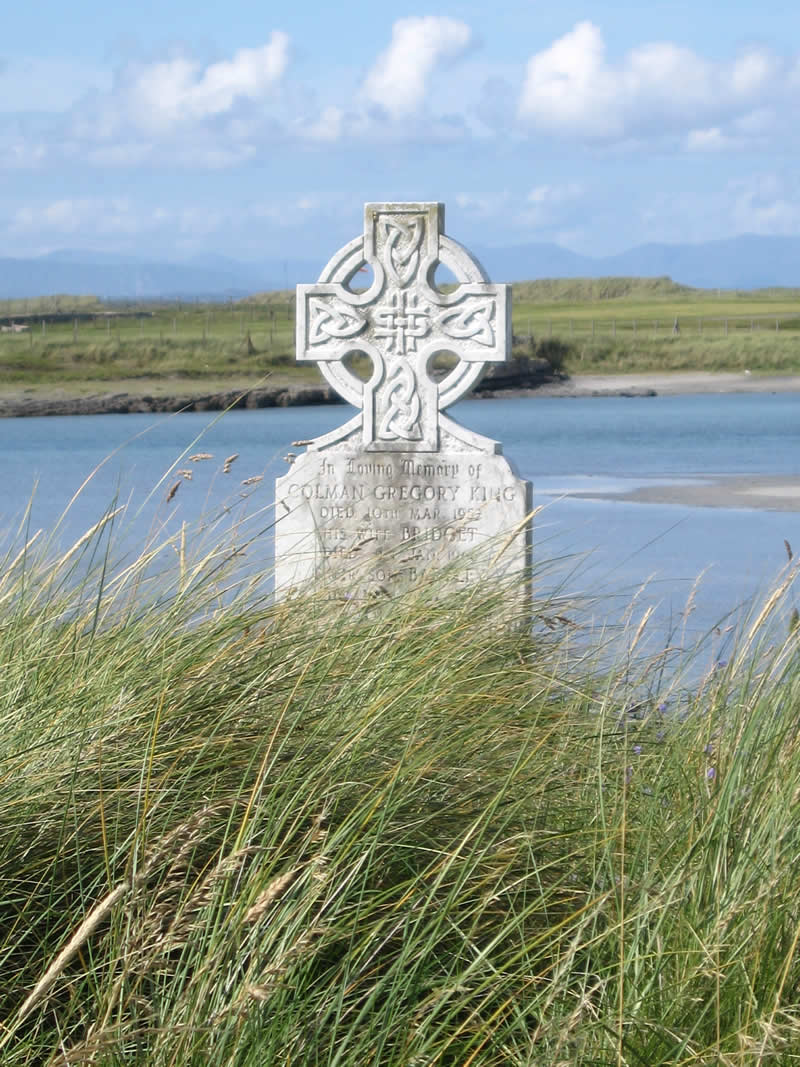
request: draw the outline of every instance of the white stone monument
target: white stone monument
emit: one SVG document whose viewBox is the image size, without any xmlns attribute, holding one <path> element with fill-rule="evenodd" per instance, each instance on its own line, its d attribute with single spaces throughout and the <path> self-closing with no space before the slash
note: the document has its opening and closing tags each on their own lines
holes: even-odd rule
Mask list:
<svg viewBox="0 0 800 1067">
<path fill-rule="evenodd" d="M 501 575 L 525 584 L 529 566 L 531 486 L 517 477 L 498 444 L 459 425 L 441 413 L 475 386 L 488 363 L 506 360 L 511 334 L 510 286 L 490 284 L 481 266 L 464 248 L 444 234 L 444 206 L 438 203 L 366 204 L 364 233 L 333 256 L 316 284 L 297 286 L 297 360 L 316 362 L 329 384 L 360 413 L 336 430 L 309 443 L 276 484 L 276 592 L 281 596 L 313 579 L 333 584 L 351 598 L 374 596 L 420 580 L 430 568 L 453 563 L 453 581 L 466 584 Z M 370 357 L 372 374 L 366 382 L 348 369 L 344 358 L 355 351 Z M 438 383 L 431 375 L 432 360 L 441 351 L 457 355 L 457 363 Z M 460 284 L 445 293 L 433 281 L 437 265 L 448 267 Z M 356 288 L 365 268 L 373 272 L 365 292 Z"/>
</svg>

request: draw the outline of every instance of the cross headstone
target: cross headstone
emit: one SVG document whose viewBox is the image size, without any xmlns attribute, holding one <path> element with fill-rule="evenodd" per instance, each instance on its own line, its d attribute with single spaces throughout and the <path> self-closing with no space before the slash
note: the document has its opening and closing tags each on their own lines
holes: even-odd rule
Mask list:
<svg viewBox="0 0 800 1067">
<path fill-rule="evenodd" d="M 527 575 L 529 557 L 530 484 L 518 479 L 497 442 L 467 430 L 442 412 L 474 387 L 489 363 L 507 359 L 511 333 L 510 286 L 490 284 L 480 264 L 464 248 L 444 234 L 444 206 L 438 203 L 366 204 L 364 232 L 332 257 L 316 284 L 297 286 L 297 360 L 315 362 L 331 387 L 360 412 L 337 430 L 311 442 L 276 485 L 276 590 L 281 594 L 316 577 L 342 583 L 350 596 L 369 595 L 418 580 L 429 567 L 469 557 L 455 571 L 457 581 L 468 583 L 491 574 Z M 368 356 L 372 370 L 366 381 L 350 370 L 346 358 L 355 352 Z M 456 356 L 455 364 L 439 381 L 431 375 L 434 357 L 441 352 Z M 448 292 L 438 286 L 434 276 L 439 264 L 449 269 L 459 283 Z M 358 283 L 370 270 L 372 277 L 362 289 Z M 503 551 L 497 536 L 508 538 Z"/>
</svg>

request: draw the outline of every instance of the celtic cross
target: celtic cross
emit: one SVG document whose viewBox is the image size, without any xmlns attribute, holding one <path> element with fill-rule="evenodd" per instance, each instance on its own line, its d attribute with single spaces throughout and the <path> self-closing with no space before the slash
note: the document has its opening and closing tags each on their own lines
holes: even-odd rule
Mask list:
<svg viewBox="0 0 800 1067">
<path fill-rule="evenodd" d="M 444 206 L 439 203 L 366 204 L 364 234 L 343 247 L 328 263 L 316 284 L 297 286 L 297 360 L 316 362 L 327 381 L 348 402 L 363 409 L 362 425 L 363 443 L 367 451 L 436 451 L 439 446 L 439 413 L 474 387 L 488 363 L 506 360 L 511 323 L 509 286 L 490 284 L 480 264 L 461 246 L 444 234 Z M 438 383 L 429 375 L 434 356 L 440 351 L 454 352 L 459 359 L 455 367 Z M 353 374 L 343 361 L 350 352 L 364 352 L 372 361 L 372 374 L 366 383 Z M 460 283 L 451 294 L 443 292 L 435 285 L 434 272 L 440 263 L 449 268 Z M 362 293 L 352 287 L 360 271 L 368 266 L 373 272 L 372 284 Z"/>
</svg>

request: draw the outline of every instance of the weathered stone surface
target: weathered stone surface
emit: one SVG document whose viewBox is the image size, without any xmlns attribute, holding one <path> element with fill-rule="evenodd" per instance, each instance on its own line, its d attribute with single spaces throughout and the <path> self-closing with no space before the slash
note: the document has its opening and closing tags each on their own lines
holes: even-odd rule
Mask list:
<svg viewBox="0 0 800 1067">
<path fill-rule="evenodd" d="M 461 427 L 441 412 L 474 387 L 488 364 L 505 361 L 510 341 L 510 289 L 489 283 L 477 261 L 443 233 L 443 207 L 439 204 L 367 204 L 364 234 L 333 256 L 316 285 L 298 286 L 297 359 L 316 361 L 329 384 L 361 411 L 353 420 L 324 437 L 316 439 L 276 484 L 276 585 L 279 595 L 314 578 L 339 583 L 347 594 L 359 597 L 419 580 L 430 567 L 464 559 L 455 579 L 468 584 L 491 575 L 525 575 L 528 567 L 530 486 L 516 476 L 497 443 Z M 365 382 L 349 371 L 344 361 L 349 352 L 364 352 L 372 361 L 372 375 Z M 457 363 L 438 383 L 430 374 L 432 358 L 442 350 L 457 355 Z M 461 283 L 453 292 L 441 292 L 432 281 L 437 264 L 444 263 Z M 362 293 L 352 284 L 364 267 L 372 269 L 373 283 Z"/>
</svg>

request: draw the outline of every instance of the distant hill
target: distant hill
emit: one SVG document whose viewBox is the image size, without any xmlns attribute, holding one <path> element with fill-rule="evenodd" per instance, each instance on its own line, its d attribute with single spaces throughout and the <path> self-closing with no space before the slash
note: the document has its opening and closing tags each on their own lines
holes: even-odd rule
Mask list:
<svg viewBox="0 0 800 1067">
<path fill-rule="evenodd" d="M 600 257 L 579 256 L 555 245 L 539 243 L 499 248 L 474 249 L 493 281 L 517 281 L 541 278 L 668 277 L 683 285 L 701 288 L 746 289 L 800 286 L 800 237 L 743 236 L 695 244 L 645 244 L 614 256 Z"/>
<path fill-rule="evenodd" d="M 558 302 L 579 303 L 600 300 L 642 300 L 687 298 L 699 291 L 695 288 L 677 283 L 666 277 L 617 277 L 544 279 L 514 283 L 514 296 L 518 299 L 539 303 L 554 303 Z"/>
<path fill-rule="evenodd" d="M 213 254 L 200 255 L 188 263 L 170 263 L 127 256 L 67 249 L 33 259 L 0 259 L 0 299 L 22 299 L 59 293 L 93 294 L 105 300 L 170 298 L 179 299 L 235 299 L 259 292 L 277 290 L 316 280 L 324 263 L 321 259 L 276 259 L 255 263 L 245 263 Z M 554 244 L 540 243 L 502 247 L 472 247 L 493 280 L 500 282 L 521 282 L 539 279 L 674 279 L 675 284 L 700 288 L 747 289 L 800 286 L 800 237 L 743 236 L 698 244 L 645 244 L 611 257 L 585 257 Z"/>
<path fill-rule="evenodd" d="M 56 293 L 93 294 L 103 300 L 194 299 L 237 299 L 257 290 L 282 289 L 316 277 L 324 264 L 313 260 L 293 260 L 248 264 L 215 257 L 187 264 L 141 260 L 109 254 L 64 250 L 33 259 L 0 258 L 0 299 L 24 299 Z"/>
</svg>

